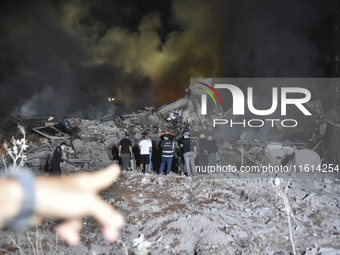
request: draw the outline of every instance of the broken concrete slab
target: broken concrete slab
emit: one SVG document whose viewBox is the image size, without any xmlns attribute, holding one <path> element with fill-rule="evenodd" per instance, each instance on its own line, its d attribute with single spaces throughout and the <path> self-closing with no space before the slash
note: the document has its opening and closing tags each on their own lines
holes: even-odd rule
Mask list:
<svg viewBox="0 0 340 255">
<path fill-rule="evenodd" d="M 70 138 L 70 136 L 59 129 L 53 125 L 48 125 L 50 126 L 45 126 L 33 128 L 33 132 L 34 131 L 41 135 L 50 139 L 59 140 L 66 140 Z"/>
</svg>

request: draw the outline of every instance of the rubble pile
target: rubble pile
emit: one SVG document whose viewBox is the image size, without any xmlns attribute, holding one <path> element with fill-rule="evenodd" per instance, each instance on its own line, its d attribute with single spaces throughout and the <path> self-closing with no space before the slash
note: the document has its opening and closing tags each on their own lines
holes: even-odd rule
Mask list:
<svg viewBox="0 0 340 255">
<path fill-rule="evenodd" d="M 142 132 L 147 132 L 152 140 L 154 149 L 153 163 L 155 170 L 158 166 L 159 154 L 158 147 L 160 139 L 159 134 L 163 132 L 169 132 L 175 135 L 175 141 L 180 137 L 184 131 L 190 131 L 194 138 L 203 130 L 208 133 L 211 126 L 211 116 L 204 118 L 196 112 L 195 102 L 185 97 L 156 109 L 152 107 L 148 107 L 143 110 L 119 116 L 109 115 L 105 116 L 100 120 L 88 120 L 77 118 L 68 118 L 65 123 L 59 122 L 52 117 L 46 118 L 24 119 L 13 119 L 1 124 L 0 138 L 9 140 L 10 133 L 14 137 L 17 123 L 23 125 L 27 131 L 30 148 L 26 153 L 28 166 L 38 172 L 47 168 L 55 147 L 62 142 L 66 142 L 68 147 L 66 164 L 62 165 L 62 170 L 69 172 L 84 170 L 96 170 L 119 161 L 118 152 L 118 143 L 128 132 L 133 143 L 134 161 L 138 160 L 138 144 L 142 137 Z M 258 140 L 255 131 L 251 129 L 247 129 L 238 134 L 235 138 L 224 134 L 230 134 L 230 130 L 217 129 L 216 138 L 219 143 L 220 164 L 231 165 L 238 167 L 242 165 L 260 165 L 264 163 L 275 165 L 286 163 L 287 159 L 292 159 L 299 150 L 313 147 L 318 141 L 313 142 L 297 140 L 288 141 L 283 139 L 285 134 L 281 134 L 276 129 L 277 135 L 270 137 L 276 141 Z M 215 112 L 213 116 L 221 117 L 223 112 Z M 314 149 L 319 149 L 320 142 Z M 320 156 L 325 152 L 321 151 Z"/>
<path fill-rule="evenodd" d="M 109 115 L 105 116 L 100 120 L 88 120 L 77 118 L 67 118 L 65 123 L 60 122 L 52 117 L 47 118 L 21 119 L 11 119 L 4 122 L 0 134 L 1 141 L 10 140 L 10 137 L 18 135 L 15 131 L 18 124 L 23 125 L 29 135 L 27 137 L 32 139 L 29 143 L 29 148 L 26 153 L 27 159 L 26 165 L 39 173 L 43 170 L 47 170 L 49 162 L 52 156 L 54 148 L 62 142 L 66 142 L 68 146 L 66 164 L 62 165 L 62 170 L 69 172 L 84 170 L 96 170 L 118 161 L 118 147 L 119 141 L 123 138 L 125 133 L 129 133 L 134 146 L 134 152 L 138 157 L 138 144 L 143 132 L 147 132 L 154 143 L 155 148 L 157 149 L 159 140 L 159 133 L 168 132 L 180 136 L 184 130 L 188 130 L 188 118 L 191 114 L 189 105 L 191 101 L 186 98 L 183 98 L 175 102 L 164 106 L 157 110 L 152 107 L 148 107 L 135 113 L 125 114 L 119 116 Z M 36 126 L 32 125 L 33 121 Z"/>
<path fill-rule="evenodd" d="M 175 154 L 171 176 L 157 175 L 153 172 L 147 175 L 136 172 L 123 172 L 115 184 L 101 193 L 102 197 L 124 215 L 126 223 L 121 232 L 121 240 L 114 245 L 110 245 L 103 240 L 97 225 L 92 219 L 85 217 L 82 233 L 82 244 L 76 247 L 70 247 L 60 240 L 58 244 L 58 254 L 133 254 L 133 240 L 141 234 L 152 243 L 151 254 L 292 254 L 286 212 L 283 201 L 276 195 L 272 187 L 270 178 L 242 173 L 199 175 L 191 180 L 178 174 L 179 160 Z M 202 130 L 209 132 L 211 125 L 211 116 L 204 118 L 196 112 L 196 102 L 185 97 L 157 109 L 149 108 L 120 116 L 110 115 L 105 116 L 100 120 L 88 120 L 76 118 L 70 118 L 60 121 L 53 118 L 13 119 L 0 123 L 0 139 L 4 140 L 17 135 L 16 127 L 18 123 L 25 127 L 30 147 L 26 153 L 28 167 L 39 173 L 48 172 L 49 161 L 56 146 L 65 141 L 68 146 L 66 165 L 62 165 L 62 172 L 67 173 L 79 171 L 93 171 L 119 161 L 118 152 L 118 143 L 128 132 L 133 143 L 134 161 L 138 159 L 138 145 L 144 131 L 148 133 L 153 142 L 153 171 L 158 170 L 160 155 L 158 145 L 160 139 L 159 134 L 167 131 L 175 135 L 175 142 L 185 130 L 197 137 Z M 285 179 L 283 187 L 294 215 L 294 226 L 293 233 L 298 253 L 310 255 L 314 254 L 331 255 L 340 254 L 339 239 L 340 231 L 339 178 L 309 180 L 305 178 Z M 313 162 L 328 159 L 325 149 L 333 141 L 338 142 L 338 137 L 330 141 L 324 128 L 316 132 L 310 130 L 304 132 L 308 139 L 302 139 L 303 135 L 295 134 L 291 140 L 278 129 L 267 140 L 258 138 L 261 134 L 249 129 L 226 136 L 228 139 L 219 139 L 219 135 L 231 134 L 231 129 L 221 129 L 215 134 L 218 143 L 220 159 L 219 164 L 239 168 L 243 166 L 284 165 L 290 162 L 301 165 L 306 157 Z M 45 255 L 54 250 L 53 244 L 55 221 L 47 220 L 39 226 Z M 30 249 L 24 233 L 9 233 L 5 231 L 1 235 L 1 248 L 13 251 L 11 240 L 5 237 L 9 234 L 25 248 Z M 225 113 L 216 111 L 213 116 L 225 119 Z M 27 230 L 33 237 L 35 228 Z M 332 133 L 339 132 L 334 126 Z M 139 165 L 134 162 L 135 169 Z M 324 142 L 322 135 L 327 138 Z"/>
</svg>

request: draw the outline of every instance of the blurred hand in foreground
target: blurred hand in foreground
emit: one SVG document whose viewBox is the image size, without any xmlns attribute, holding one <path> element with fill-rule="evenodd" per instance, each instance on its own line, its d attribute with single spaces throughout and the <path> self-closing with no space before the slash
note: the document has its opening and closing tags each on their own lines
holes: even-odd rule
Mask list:
<svg viewBox="0 0 340 255">
<path fill-rule="evenodd" d="M 63 239 L 71 245 L 75 245 L 79 243 L 80 239 L 79 232 L 83 223 L 82 218 L 85 216 L 91 216 L 100 224 L 103 236 L 110 242 L 115 242 L 119 236 L 119 231 L 124 223 L 123 217 L 110 205 L 99 196 L 98 192 L 110 186 L 120 173 L 120 168 L 116 165 L 111 165 L 105 169 L 96 172 L 86 173 L 81 173 L 59 177 L 44 177 L 40 176 L 35 178 L 35 212 L 30 223 L 36 223 L 47 217 L 56 218 L 62 220 L 57 229 L 57 234 Z M 16 180 L 10 179 L 4 179 L 0 181 L 0 209 L 6 207 L 6 209 L 1 209 L 0 216 L 0 226 L 4 225 L 5 220 L 16 217 L 20 210 L 20 205 L 23 195 L 22 189 Z"/>
</svg>

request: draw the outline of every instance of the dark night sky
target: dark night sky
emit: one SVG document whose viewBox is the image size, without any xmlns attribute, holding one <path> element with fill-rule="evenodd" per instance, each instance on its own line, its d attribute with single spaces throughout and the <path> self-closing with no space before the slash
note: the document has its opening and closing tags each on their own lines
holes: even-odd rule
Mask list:
<svg viewBox="0 0 340 255">
<path fill-rule="evenodd" d="M 182 96 L 191 77 L 332 77 L 330 60 L 335 53 L 334 38 L 334 18 L 335 0 L 325 0 L 203 0 L 126 0 L 122 1 L 110 0 L 37 0 L 27 1 L 5 0 L 1 2 L 0 17 L 0 97 L 1 103 L 0 116 L 12 115 L 35 116 L 70 116 L 90 118 L 99 117 L 108 113 L 121 113 L 152 105 L 157 106 Z M 116 104 L 107 102 L 107 97 L 116 97 Z"/>
</svg>

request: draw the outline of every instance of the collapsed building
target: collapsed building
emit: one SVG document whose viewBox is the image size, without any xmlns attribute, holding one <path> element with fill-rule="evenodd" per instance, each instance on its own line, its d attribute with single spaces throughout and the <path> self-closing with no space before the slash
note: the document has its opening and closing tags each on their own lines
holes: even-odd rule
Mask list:
<svg viewBox="0 0 340 255">
<path fill-rule="evenodd" d="M 73 254 L 93 252 L 103 254 L 126 254 L 126 249 L 133 250 L 131 241 L 138 234 L 144 234 L 152 244 L 152 251 L 156 254 L 172 253 L 181 254 L 187 253 L 204 254 L 274 254 L 285 252 L 291 249 L 287 229 L 287 224 L 283 224 L 286 212 L 281 200 L 276 198 L 271 189 L 272 181 L 267 179 L 237 178 L 223 178 L 219 175 L 202 176 L 189 180 L 176 175 L 169 176 L 143 175 L 132 172 L 122 174 L 115 184 L 100 194 L 104 199 L 119 210 L 126 218 L 126 224 L 121 233 L 122 242 L 115 245 L 104 243 L 101 236 L 97 235 L 98 227 L 95 221 L 85 217 L 82 236 L 83 244 L 73 247 L 60 242 L 57 249 L 66 254 Z M 217 129 L 213 129 L 213 118 L 226 119 L 230 117 L 230 109 L 224 111 L 214 108 L 210 115 L 202 116 L 199 111 L 200 102 L 190 95 L 189 89 L 186 96 L 159 108 L 148 108 L 135 112 L 118 116 L 108 115 L 99 120 L 90 120 L 71 118 L 60 122 L 52 118 L 13 118 L 0 120 L 0 140 L 10 141 L 11 137 L 20 138 L 20 134 L 17 130 L 17 124 L 24 126 L 29 147 L 26 153 L 27 159 L 26 164 L 39 173 L 44 172 L 56 146 L 63 142 L 68 144 L 67 164 L 63 166 L 63 172 L 92 171 L 118 161 L 118 143 L 128 131 L 133 142 L 135 167 L 138 159 L 138 143 L 142 138 L 142 132 L 148 132 L 154 144 L 153 163 L 154 169 L 158 168 L 160 155 L 157 150 L 160 134 L 170 131 L 177 139 L 181 137 L 183 131 L 189 131 L 194 138 L 202 131 L 214 133 L 214 138 L 219 143 L 220 164 L 235 166 L 257 166 L 263 164 L 284 165 L 288 159 L 299 165 L 307 152 L 308 156 L 327 164 L 339 164 L 339 109 L 336 104 L 330 110 L 324 111 L 321 103 L 314 101 L 308 106 L 310 111 L 319 111 L 318 117 L 307 123 L 305 128 L 286 130 L 276 126 L 270 129 L 262 128 L 231 128 L 223 124 Z M 327 179 L 309 180 L 297 179 L 288 181 L 284 192 L 288 192 L 296 226 L 294 230 L 294 239 L 300 254 L 339 254 L 338 238 L 339 232 L 338 201 L 337 203 L 339 179 Z M 46 221 L 39 226 L 45 250 L 51 249 L 48 243 L 54 236 L 55 221 Z M 3 230 L 2 248 L 10 250 L 13 244 L 5 238 L 8 233 Z M 16 237 L 22 241 L 27 233 L 18 233 Z M 173 161 L 175 173 L 179 162 Z M 244 177 L 240 173 L 229 176 Z"/>
<path fill-rule="evenodd" d="M 299 164 L 303 163 L 307 157 L 309 161 L 338 165 L 340 160 L 339 156 L 340 132 L 339 120 L 340 114 L 340 106 L 335 103 L 330 111 L 325 112 L 320 100 L 312 100 L 306 106 L 316 117 L 311 121 L 305 121 L 305 128 L 283 128 L 275 122 L 270 129 L 265 127 L 257 128 L 252 127 L 234 128 L 227 125 L 220 125 L 213 128 L 215 119 L 225 120 L 231 116 L 231 108 L 225 111 L 215 108 L 210 114 L 205 116 L 200 113 L 200 101 L 191 95 L 192 91 L 188 88 L 186 96 L 159 108 L 149 107 L 132 113 L 116 116 L 112 114 L 105 116 L 100 120 L 88 120 L 77 118 L 69 118 L 66 122 L 56 122 L 54 118 L 11 119 L 3 121 L 0 139 L 4 140 L 9 131 L 13 131 L 18 122 L 24 126 L 29 134 L 28 138 L 30 147 L 26 153 L 28 166 L 38 171 L 45 169 L 47 171 L 49 161 L 56 146 L 63 142 L 68 144 L 68 155 L 67 164 L 63 166 L 64 170 L 71 171 L 98 169 L 119 161 L 118 152 L 118 144 L 126 132 L 130 134 L 133 145 L 134 158 L 132 162 L 134 167 L 138 167 L 138 143 L 142 136 L 142 132 L 147 132 L 153 141 L 154 151 L 152 160 L 154 169 L 159 167 L 160 155 L 158 144 L 160 140 L 159 133 L 170 132 L 178 139 L 184 131 L 190 131 L 193 137 L 198 137 L 199 132 L 211 132 L 219 145 L 219 152 L 221 164 L 234 166 L 238 167 L 242 165 L 255 165 L 260 166 L 264 164 L 279 165 L 285 164 L 289 161 Z M 178 163 L 173 166 L 174 171 L 177 171 Z M 207 79 L 207 84 L 212 81 Z M 303 149 L 303 153 L 297 153 Z"/>
</svg>

